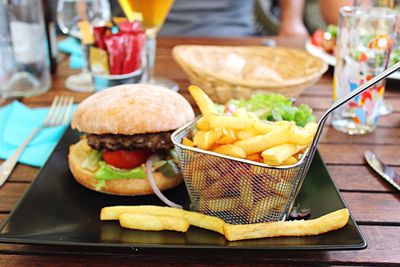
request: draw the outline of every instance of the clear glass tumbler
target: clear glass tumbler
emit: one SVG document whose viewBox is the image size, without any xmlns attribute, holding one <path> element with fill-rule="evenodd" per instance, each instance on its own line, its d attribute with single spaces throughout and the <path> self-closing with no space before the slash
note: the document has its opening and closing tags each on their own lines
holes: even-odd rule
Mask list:
<svg viewBox="0 0 400 267">
<path fill-rule="evenodd" d="M 344 96 L 387 68 L 392 47 L 394 42 L 392 33 L 395 32 L 396 20 L 397 12 L 387 8 L 342 7 L 339 12 L 339 25 L 336 55 L 337 63 L 335 67 L 333 99 L 334 101 Z M 364 134 L 372 132 L 377 126 L 378 122 L 380 105 L 382 105 L 385 81 L 375 85 L 334 112 L 332 124 L 335 129 L 348 134 Z"/>
<path fill-rule="evenodd" d="M 9 1 L 0 1 L 0 95 L 7 98 L 32 96 L 41 94 L 47 91 L 50 87 L 51 83 L 51 79 L 49 67 L 49 56 L 46 49 L 44 49 L 47 45 L 42 4 L 42 0 L 11 0 Z"/>
</svg>

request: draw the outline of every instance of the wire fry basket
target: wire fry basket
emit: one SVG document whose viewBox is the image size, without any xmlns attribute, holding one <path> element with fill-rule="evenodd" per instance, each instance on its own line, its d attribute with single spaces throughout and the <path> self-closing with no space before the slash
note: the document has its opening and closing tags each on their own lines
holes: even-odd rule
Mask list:
<svg viewBox="0 0 400 267">
<path fill-rule="evenodd" d="M 182 138 L 192 136 L 196 120 L 189 123 L 174 132 L 171 137 L 176 149 L 184 179 L 191 202 L 190 209 L 199 212 L 219 217 L 226 222 L 234 224 L 246 224 L 271 221 L 280 221 L 286 219 L 292 207 L 313 159 L 321 133 L 328 115 L 334 110 L 400 68 L 400 62 L 375 77 L 333 104 L 319 120 L 316 134 L 310 147 L 296 164 L 288 166 L 271 166 L 261 163 L 232 157 L 183 145 L 181 143 Z"/>
</svg>

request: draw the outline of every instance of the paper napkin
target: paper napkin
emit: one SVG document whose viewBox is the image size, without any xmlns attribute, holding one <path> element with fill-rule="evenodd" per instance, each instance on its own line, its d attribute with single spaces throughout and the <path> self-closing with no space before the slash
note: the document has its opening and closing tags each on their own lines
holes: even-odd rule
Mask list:
<svg viewBox="0 0 400 267">
<path fill-rule="evenodd" d="M 72 69 L 78 69 L 83 67 L 84 63 L 82 55 L 82 50 L 80 42 L 76 39 L 72 37 L 68 37 L 58 42 L 58 47 L 59 51 L 63 53 L 70 54 L 69 63 L 69 67 Z"/>
<path fill-rule="evenodd" d="M 17 101 L 15 101 L 4 107 L 0 108 L 0 159 L 6 159 L 12 155 L 18 147 L 44 120 L 47 115 L 49 108 L 37 108 L 31 109 Z M 66 129 L 68 125 L 62 125 L 55 127 L 45 128 L 38 134 L 34 138 L 26 148 L 19 159 L 19 162 L 37 167 L 42 167 L 52 152 Z"/>
</svg>

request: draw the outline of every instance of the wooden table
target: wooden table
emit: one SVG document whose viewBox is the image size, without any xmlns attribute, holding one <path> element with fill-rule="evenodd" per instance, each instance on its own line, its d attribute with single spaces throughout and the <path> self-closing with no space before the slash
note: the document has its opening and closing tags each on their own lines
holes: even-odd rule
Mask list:
<svg viewBox="0 0 400 267">
<path fill-rule="evenodd" d="M 134 264 L 148 266 L 188 266 L 241 265 L 247 266 L 251 264 L 262 266 L 299 265 L 367 265 L 400 266 L 400 194 L 367 166 L 363 158 L 363 151 L 370 150 L 376 152 L 385 162 L 395 167 L 400 173 L 400 83 L 390 81 L 384 98 L 395 108 L 393 113 L 380 119 L 379 127 L 373 134 L 362 136 L 349 136 L 338 132 L 328 125 L 325 129 L 319 148 L 330 173 L 368 242 L 368 248 L 360 251 L 293 252 L 283 252 L 247 254 L 238 254 L 233 256 L 198 255 L 193 252 L 185 255 L 159 253 L 155 255 L 91 255 L 78 255 L 70 252 L 68 248 L 22 245 L 0 244 L 0 266 L 33 266 L 57 264 L 61 265 L 82 266 L 90 264 L 101 266 L 121 264 Z M 185 75 L 171 57 L 171 48 L 178 44 L 255 45 L 261 44 L 261 38 L 225 39 L 191 38 L 160 38 L 158 43 L 156 73 L 173 79 L 181 85 L 181 93 L 193 103 L 186 89 L 189 83 Z M 0 221 L 4 221 L 39 170 L 39 169 L 19 164 L 10 179 L 0 190 Z M 319 116 L 327 109 L 331 102 L 332 70 L 329 70 L 317 84 L 306 90 L 297 102 L 309 104 Z M 63 84 L 66 77 L 72 73 L 68 68 L 68 63 L 65 58 L 59 65 L 58 74 L 54 76 L 52 89 L 42 96 L 22 99 L 23 103 L 33 107 L 48 106 L 56 94 L 65 93 L 74 95 L 78 103 L 89 94 L 73 93 L 65 90 Z M 305 41 L 292 39 L 277 39 L 279 45 L 290 47 L 302 48 Z"/>
</svg>

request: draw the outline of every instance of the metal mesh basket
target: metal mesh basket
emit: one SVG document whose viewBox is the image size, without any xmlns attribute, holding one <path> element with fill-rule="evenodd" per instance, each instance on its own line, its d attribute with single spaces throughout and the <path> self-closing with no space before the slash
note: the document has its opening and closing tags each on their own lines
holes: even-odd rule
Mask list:
<svg viewBox="0 0 400 267">
<path fill-rule="evenodd" d="M 195 121 L 190 123 L 175 131 L 171 137 L 176 149 L 182 171 L 191 202 L 191 210 L 220 217 L 226 222 L 236 224 L 246 224 L 259 222 L 284 220 L 291 209 L 306 174 L 310 166 L 324 125 L 330 113 L 384 78 L 400 69 L 400 61 L 337 101 L 323 114 L 319 121 L 316 134 L 310 147 L 297 164 L 289 166 L 275 167 L 260 163 L 231 157 L 182 145 L 181 141 L 183 137 L 192 137 Z"/>
<path fill-rule="evenodd" d="M 294 199 L 296 190 L 299 184 L 305 164 L 305 157 L 296 164 L 289 167 L 273 167 L 260 163 L 231 157 L 182 145 L 181 141 L 183 137 L 190 137 L 194 129 L 195 120 L 175 132 L 172 137 L 180 163 L 185 182 L 191 202 L 190 209 L 199 212 L 219 217 L 230 223 L 237 224 L 244 224 L 271 221 L 277 221 L 285 219 Z"/>
</svg>

